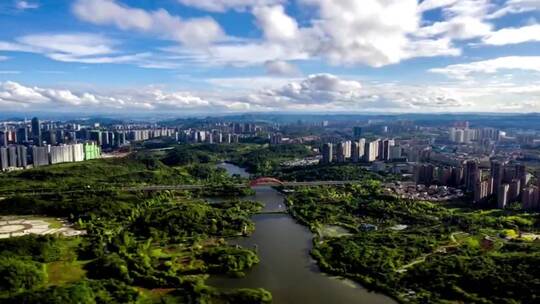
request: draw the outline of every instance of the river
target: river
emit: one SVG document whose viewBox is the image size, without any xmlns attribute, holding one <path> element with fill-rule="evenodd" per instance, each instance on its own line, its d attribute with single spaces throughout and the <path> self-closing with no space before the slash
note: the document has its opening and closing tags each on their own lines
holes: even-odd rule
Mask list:
<svg viewBox="0 0 540 304">
<path fill-rule="evenodd" d="M 240 245 L 247 248 L 253 248 L 257 246 L 261 262 L 247 273 L 244 278 L 232 278 L 224 276 L 212 276 L 207 283 L 212 286 L 224 288 L 263 288 L 271 292 L 273 297 L 273 303 L 280 304 L 296 303 L 316 304 L 337 303 L 341 304 L 358 303 L 374 304 L 385 303 L 396 303 L 393 299 L 381 294 L 370 292 L 358 284 L 351 281 L 328 276 L 321 272 L 313 259 L 309 255 L 313 235 L 306 227 L 299 224 L 288 214 L 260 214 L 253 217 L 257 229 L 251 236 L 232 240 L 231 243 Z M 256 200 L 265 204 L 264 211 L 286 211 L 283 195 L 270 187 L 254 187 L 256 194 L 248 199 Z M 229 174 L 239 174 L 245 177 L 250 176 L 243 169 L 228 163 L 218 165 L 226 169 Z"/>
</svg>

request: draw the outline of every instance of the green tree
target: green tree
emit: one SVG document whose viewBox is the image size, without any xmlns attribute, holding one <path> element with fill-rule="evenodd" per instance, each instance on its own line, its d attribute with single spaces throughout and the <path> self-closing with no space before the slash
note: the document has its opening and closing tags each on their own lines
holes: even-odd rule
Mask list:
<svg viewBox="0 0 540 304">
<path fill-rule="evenodd" d="M 20 291 L 33 289 L 41 285 L 45 281 L 46 275 L 42 264 L 31 261 L 22 260 L 11 257 L 0 257 L 0 290 L 12 293 L 18 292 Z"/>
</svg>

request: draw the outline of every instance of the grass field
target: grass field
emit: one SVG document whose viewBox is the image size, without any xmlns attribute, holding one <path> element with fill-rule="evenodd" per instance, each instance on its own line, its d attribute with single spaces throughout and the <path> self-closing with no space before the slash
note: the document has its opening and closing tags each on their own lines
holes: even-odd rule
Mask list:
<svg viewBox="0 0 540 304">
<path fill-rule="evenodd" d="M 52 286 L 55 285 L 62 285 L 67 283 L 76 282 L 80 280 L 85 276 L 86 272 L 83 268 L 87 261 L 58 261 L 56 262 L 47 263 L 46 267 L 48 278 L 48 285 Z"/>
</svg>

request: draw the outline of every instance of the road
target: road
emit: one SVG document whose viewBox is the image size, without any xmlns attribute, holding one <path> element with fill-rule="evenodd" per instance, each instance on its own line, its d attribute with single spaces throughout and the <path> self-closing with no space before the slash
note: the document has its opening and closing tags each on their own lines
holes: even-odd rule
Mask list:
<svg viewBox="0 0 540 304">
<path fill-rule="evenodd" d="M 213 185 L 203 184 L 205 185 L 155 185 L 141 186 L 129 187 L 121 189 L 121 190 L 129 192 L 138 191 L 148 191 L 171 190 L 187 190 L 200 189 L 210 187 Z M 254 186 L 278 186 L 291 187 L 312 186 L 335 185 L 341 185 L 358 183 L 361 181 L 313 181 L 309 182 L 293 182 L 271 183 L 261 183 Z M 235 184 L 230 186 L 233 187 L 240 188 L 251 187 L 247 184 Z"/>
</svg>

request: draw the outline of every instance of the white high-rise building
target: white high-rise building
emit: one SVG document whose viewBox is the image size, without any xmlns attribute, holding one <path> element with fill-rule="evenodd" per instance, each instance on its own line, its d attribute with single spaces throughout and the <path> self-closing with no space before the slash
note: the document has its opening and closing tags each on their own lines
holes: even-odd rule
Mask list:
<svg viewBox="0 0 540 304">
<path fill-rule="evenodd" d="M 368 162 L 372 162 L 376 160 L 378 156 L 379 142 L 379 140 L 375 140 L 377 141 L 367 142 L 365 144 L 364 157 L 364 161 Z"/>
</svg>

